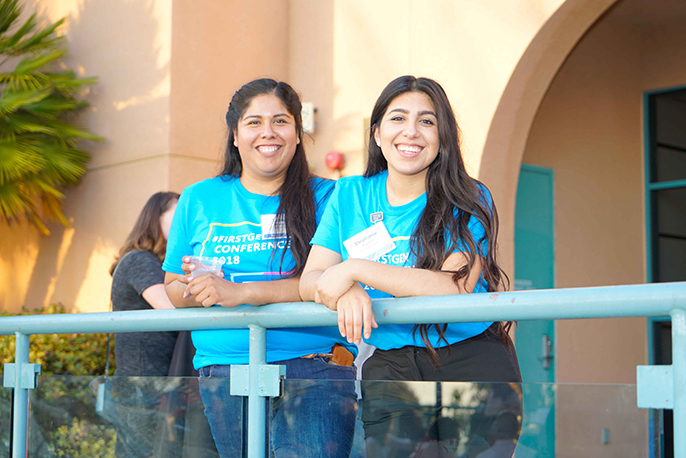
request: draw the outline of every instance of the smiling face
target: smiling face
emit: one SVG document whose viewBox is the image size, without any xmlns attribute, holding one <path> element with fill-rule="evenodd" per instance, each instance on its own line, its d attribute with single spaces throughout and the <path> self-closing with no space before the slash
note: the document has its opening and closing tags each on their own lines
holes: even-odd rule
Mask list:
<svg viewBox="0 0 686 458">
<path fill-rule="evenodd" d="M 426 175 L 428 166 L 435 160 L 438 153 L 440 144 L 436 113 L 432 100 L 424 92 L 406 92 L 392 100 L 379 124 L 374 131 L 374 138 L 388 164 L 389 173 L 398 173 L 404 175 Z"/>
<path fill-rule="evenodd" d="M 269 181 L 283 182 L 286 172 L 295 153 L 297 146 L 300 142 L 296 130 L 295 119 L 276 95 L 272 94 L 255 96 L 239 121 L 234 133 L 234 143 L 240 154 L 242 165 L 242 180 L 256 181 L 260 182 Z"/>
</svg>

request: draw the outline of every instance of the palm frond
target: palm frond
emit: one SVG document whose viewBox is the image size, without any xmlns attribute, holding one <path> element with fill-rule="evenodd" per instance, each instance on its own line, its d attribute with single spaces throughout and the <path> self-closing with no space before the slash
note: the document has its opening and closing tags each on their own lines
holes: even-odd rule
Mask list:
<svg viewBox="0 0 686 458">
<path fill-rule="evenodd" d="M 66 49 L 62 49 L 49 51 L 33 56 L 29 56 L 23 59 L 18 63 L 13 72 L 14 74 L 19 76 L 28 74 L 35 71 L 48 64 L 62 57 L 66 51 Z"/>
<path fill-rule="evenodd" d="M 1 49 L 3 54 L 15 55 L 14 49 L 18 42 L 28 34 L 34 30 L 37 24 L 35 15 L 31 15 L 24 23 L 19 29 L 10 36 L 4 40 L 4 45 Z"/>
<path fill-rule="evenodd" d="M 69 223 L 63 212 L 62 207 L 61 197 L 57 198 L 52 196 L 46 196 L 43 200 L 43 212 L 45 215 L 49 215 L 51 219 L 56 219 L 65 227 L 69 226 Z"/>
<path fill-rule="evenodd" d="M 97 84 L 98 79 L 94 77 L 82 78 L 77 78 L 74 72 L 69 71 L 67 72 L 59 72 L 55 73 L 45 72 L 44 74 L 49 77 L 52 84 L 55 89 L 68 93 L 72 93 L 74 89 L 80 89 L 88 85 Z"/>
<path fill-rule="evenodd" d="M 5 128 L 15 134 L 40 133 L 52 136 L 61 136 L 59 132 L 53 127 L 48 125 L 42 120 L 23 112 L 15 112 L 6 117 L 3 124 Z"/>
<path fill-rule="evenodd" d="M 37 104 L 51 95 L 52 91 L 50 88 L 41 89 L 26 91 L 17 91 L 5 90 L 0 96 L 0 116 L 6 116 L 15 111 L 19 108 L 24 106 Z"/>
<path fill-rule="evenodd" d="M 0 184 L 0 215 L 7 220 L 15 219 L 35 208 L 36 201 L 30 194 L 26 192 L 26 186 L 22 183 L 10 182 L 8 183 Z"/>
<path fill-rule="evenodd" d="M 0 74 L 0 219 L 9 222 L 25 218 L 45 234 L 49 234 L 45 221 L 56 220 L 68 226 L 62 207 L 65 187 L 76 185 L 86 171 L 89 154 L 78 147 L 83 140 L 102 141 L 101 137 L 71 123 L 70 115 L 89 105 L 80 99 L 88 86 L 96 82 L 96 78 L 79 78 L 72 70 L 56 65 L 66 54 L 65 40 L 56 32 L 65 19 L 40 28 L 38 18 L 33 14 L 20 24 L 16 23 L 21 15 L 19 0 L 0 0 L 0 64 L 3 70 Z"/>
<path fill-rule="evenodd" d="M 54 37 L 47 40 L 46 39 L 55 32 L 56 29 L 64 23 L 64 19 L 61 19 L 42 31 L 35 34 L 29 38 L 18 43 L 11 51 L 15 54 L 33 52 L 52 46 L 58 41 L 61 41 L 61 37 Z"/>
<path fill-rule="evenodd" d="M 65 184 L 74 185 L 78 183 L 83 175 L 86 171 L 86 165 L 90 157 L 87 152 L 74 148 L 65 147 L 58 144 L 50 144 L 44 143 L 40 149 L 43 165 L 43 173 L 56 182 L 64 182 Z"/>
<path fill-rule="evenodd" d="M 19 141 L 0 141 L 0 184 L 2 184 L 21 179 L 28 175 L 37 173 L 42 170 L 45 160 L 36 146 L 33 142 Z"/>
<path fill-rule="evenodd" d="M 18 75 L 14 73 L 0 73 L 0 84 L 5 84 L 6 90 L 31 90 L 42 89 L 50 86 L 50 79 L 41 73 L 31 73 L 22 75 Z"/>
<path fill-rule="evenodd" d="M 52 93 L 50 96 L 38 101 L 23 105 L 23 109 L 32 114 L 41 117 L 49 119 L 57 119 L 57 116 L 67 112 L 77 111 L 88 106 L 87 102 L 80 101 L 72 97 L 65 96 L 58 93 Z"/>
<path fill-rule="evenodd" d="M 18 6 L 18 0 L 3 0 L 0 4 L 0 35 L 6 32 L 20 15 L 20 10 Z"/>
</svg>

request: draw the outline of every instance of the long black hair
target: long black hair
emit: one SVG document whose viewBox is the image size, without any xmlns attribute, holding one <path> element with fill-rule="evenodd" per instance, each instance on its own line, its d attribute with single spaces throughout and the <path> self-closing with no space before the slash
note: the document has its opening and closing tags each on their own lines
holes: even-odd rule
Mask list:
<svg viewBox="0 0 686 458">
<path fill-rule="evenodd" d="M 392 101 L 403 93 L 418 92 L 426 94 L 432 101 L 436 112 L 439 137 L 439 151 L 434 161 L 429 165 L 426 176 L 426 188 L 427 204 L 412 235 L 410 242 L 411 250 L 416 259 L 415 267 L 432 270 L 439 270 L 449 255 L 460 245 L 466 248 L 467 264 L 453 273 L 453 281 L 457 286 L 459 281 L 467 278 L 478 257 L 483 261 L 480 281 L 485 281 L 489 292 L 509 288 L 509 279 L 496 261 L 498 225 L 497 211 L 485 186 L 477 180 L 469 176 L 466 170 L 460 147 L 460 132 L 452 107 L 444 90 L 436 81 L 426 78 L 417 78 L 409 75 L 397 78 L 387 85 L 377 100 L 371 115 L 367 164 L 364 176 L 370 177 L 388 169 L 388 164 L 374 138 L 375 132 Z M 433 325 L 439 334 L 439 340 L 445 340 L 446 324 L 415 325 L 413 332 L 418 331 L 434 362 L 438 362 L 437 354 L 428 337 L 428 331 Z M 471 218 L 476 218 L 483 226 L 485 233 L 482 239 L 475 241 L 468 227 Z M 507 335 L 512 323 L 498 323 L 497 333 L 503 342 L 510 345 Z M 448 236 L 446 241 L 446 227 Z"/>
<path fill-rule="evenodd" d="M 310 241 L 316 229 L 316 218 L 314 193 L 311 186 L 309 169 L 302 141 L 297 144 L 295 154 L 287 169 L 284 182 L 275 193 L 280 195 L 280 201 L 277 211 L 276 224 L 285 223 L 287 237 L 290 241 L 290 249 L 296 265 L 287 275 L 295 278 L 302 273 L 310 248 Z M 272 79 L 265 78 L 252 81 L 242 86 L 233 96 L 226 115 L 226 121 L 228 128 L 228 139 L 223 166 L 219 176 L 239 178 L 242 174 L 243 166 L 238 149 L 234 144 L 237 126 L 239 121 L 254 98 L 258 96 L 272 94 L 279 98 L 295 121 L 297 138 L 302 138 L 302 119 L 301 114 L 302 106 L 299 96 L 291 86 L 284 82 L 278 82 Z M 281 268 L 283 263 L 286 250 L 281 254 Z"/>
</svg>

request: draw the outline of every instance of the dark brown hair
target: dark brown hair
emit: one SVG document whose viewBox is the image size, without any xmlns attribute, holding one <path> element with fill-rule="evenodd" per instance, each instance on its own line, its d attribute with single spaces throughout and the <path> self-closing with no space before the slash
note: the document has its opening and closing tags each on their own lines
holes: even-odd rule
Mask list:
<svg viewBox="0 0 686 458">
<path fill-rule="evenodd" d="M 295 153 L 287 169 L 284 182 L 275 194 L 281 195 L 276 220 L 285 222 L 287 237 L 290 241 L 290 250 L 295 262 L 295 267 L 288 275 L 292 277 L 299 276 L 303 271 L 310 248 L 310 242 L 316 229 L 315 198 L 311 183 L 311 178 L 302 140 L 296 147 Z M 301 139 L 303 134 L 301 111 L 302 106 L 299 96 L 291 86 L 286 83 L 265 78 L 252 81 L 241 87 L 233 96 L 226 115 L 226 121 L 228 128 L 228 140 L 224 158 L 224 164 L 219 176 L 240 178 L 242 171 L 242 163 L 238 148 L 234 145 L 235 133 L 239 121 L 254 98 L 261 95 L 272 94 L 279 98 L 295 121 L 296 135 Z M 286 252 L 285 249 L 281 256 L 281 266 Z"/>
<path fill-rule="evenodd" d="M 160 216 L 172 207 L 179 199 L 179 194 L 174 192 L 158 192 L 149 198 L 142 210 L 133 228 L 108 271 L 112 276 L 119 262 L 125 254 L 133 250 L 149 251 L 155 254 L 163 263 L 166 253 L 166 241 L 162 233 L 160 222 Z"/>
<path fill-rule="evenodd" d="M 453 274 L 453 282 L 457 285 L 460 280 L 466 279 L 479 256 L 484 261 L 480 279 L 487 283 L 488 291 L 509 288 L 509 279 L 496 261 L 498 222 L 497 211 L 485 186 L 477 180 L 469 176 L 466 170 L 460 147 L 460 133 L 454 113 L 445 91 L 436 81 L 426 78 L 417 78 L 413 76 L 402 76 L 389 83 L 378 98 L 371 114 L 367 165 L 364 175 L 370 177 L 388 169 L 388 164 L 374 138 L 374 134 L 392 101 L 403 93 L 420 92 L 425 94 L 432 100 L 436 113 L 440 145 L 437 157 L 429 166 L 426 177 L 426 188 L 427 204 L 421 215 L 410 241 L 411 250 L 416 259 L 416 268 L 439 270 L 449 255 L 460 245 L 466 248 L 468 263 Z M 438 362 L 437 354 L 428 337 L 429 326 L 434 326 L 441 340 L 445 341 L 446 324 L 415 325 L 414 332 L 418 331 L 434 362 Z M 471 218 L 476 218 L 483 226 L 485 234 L 481 240 L 475 240 L 468 227 Z M 507 335 L 512 323 L 498 323 L 497 334 L 506 345 L 511 345 Z"/>
</svg>

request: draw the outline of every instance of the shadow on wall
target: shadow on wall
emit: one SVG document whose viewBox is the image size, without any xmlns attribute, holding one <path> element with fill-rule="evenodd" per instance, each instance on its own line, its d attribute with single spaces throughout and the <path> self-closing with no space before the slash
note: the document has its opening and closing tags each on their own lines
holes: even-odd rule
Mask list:
<svg viewBox="0 0 686 458">
<path fill-rule="evenodd" d="M 69 311 L 104 311 L 109 309 L 109 294 L 111 279 L 107 271 L 115 254 L 147 198 L 167 182 L 152 178 L 150 157 L 168 153 L 168 88 L 169 60 L 161 46 L 156 44 L 159 26 L 152 1 L 116 2 L 105 0 L 87 0 L 81 3 L 78 13 L 70 15 L 67 33 L 70 47 L 69 65 L 80 74 L 99 76 L 99 82 L 87 97 L 92 107 L 81 115 L 82 125 L 107 138 L 106 143 L 83 145 L 92 155 L 90 168 L 80 184 L 66 193 L 65 213 L 73 225 L 67 229 L 53 223 L 49 237 L 33 237 L 35 267 L 26 271 L 26 293 L 10 297 L 4 295 L 6 302 L 3 307 L 9 310 L 17 310 L 23 305 L 30 309 L 57 302 L 63 302 Z M 0 252 L 11 257 L 27 251 L 25 236 L 12 231 L 11 236 L 0 241 Z"/>
</svg>

